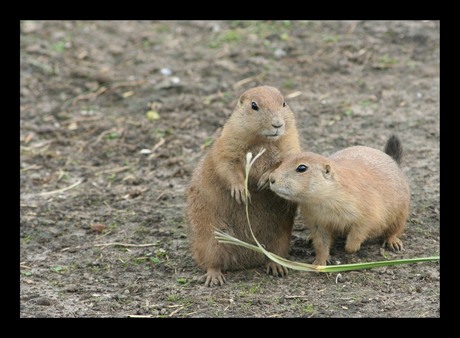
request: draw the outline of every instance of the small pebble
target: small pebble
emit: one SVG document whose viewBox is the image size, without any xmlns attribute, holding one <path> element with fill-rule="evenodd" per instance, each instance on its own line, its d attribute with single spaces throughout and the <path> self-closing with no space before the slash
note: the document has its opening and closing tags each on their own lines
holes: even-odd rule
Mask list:
<svg viewBox="0 0 460 338">
<path fill-rule="evenodd" d="M 91 230 L 101 233 L 104 229 L 106 229 L 107 226 L 105 224 L 99 223 L 93 223 L 95 224 L 91 224 L 90 227 Z"/>
<path fill-rule="evenodd" d="M 161 74 L 166 76 L 170 76 L 172 73 L 172 71 L 168 68 L 162 68 L 160 71 Z"/>
<path fill-rule="evenodd" d="M 286 56 L 287 53 L 283 50 L 283 49 L 279 48 L 275 50 L 274 53 L 275 57 L 280 58 Z"/>
<path fill-rule="evenodd" d="M 49 298 L 45 297 L 40 297 L 36 299 L 35 298 L 35 302 L 37 305 L 46 306 L 50 306 L 51 304 L 51 302 Z"/>
<path fill-rule="evenodd" d="M 73 293 L 71 292 L 76 292 L 78 291 L 78 287 L 75 285 L 70 285 L 64 290 L 67 292 Z"/>
</svg>

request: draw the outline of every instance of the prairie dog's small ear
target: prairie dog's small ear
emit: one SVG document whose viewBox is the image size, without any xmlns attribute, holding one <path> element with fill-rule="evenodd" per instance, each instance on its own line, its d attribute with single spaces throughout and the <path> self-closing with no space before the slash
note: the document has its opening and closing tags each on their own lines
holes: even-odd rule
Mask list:
<svg viewBox="0 0 460 338">
<path fill-rule="evenodd" d="M 330 165 L 328 164 L 324 164 L 323 171 L 323 173 L 324 177 L 328 179 L 332 177 L 332 169 Z"/>
<path fill-rule="evenodd" d="M 245 93 L 244 93 L 240 96 L 239 100 L 239 104 L 242 105 L 247 98 L 247 94 Z"/>
</svg>

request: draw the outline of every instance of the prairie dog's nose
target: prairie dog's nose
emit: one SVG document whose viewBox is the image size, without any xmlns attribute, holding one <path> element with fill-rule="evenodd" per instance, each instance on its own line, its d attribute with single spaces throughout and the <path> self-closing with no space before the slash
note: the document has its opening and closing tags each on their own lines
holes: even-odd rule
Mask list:
<svg viewBox="0 0 460 338">
<path fill-rule="evenodd" d="M 284 120 L 283 122 L 282 118 L 276 117 L 272 119 L 272 124 L 271 122 L 272 127 L 277 128 L 275 129 L 281 128 L 284 124 Z"/>
<path fill-rule="evenodd" d="M 275 179 L 271 174 L 269 177 L 270 184 L 275 184 L 276 180 Z"/>
</svg>

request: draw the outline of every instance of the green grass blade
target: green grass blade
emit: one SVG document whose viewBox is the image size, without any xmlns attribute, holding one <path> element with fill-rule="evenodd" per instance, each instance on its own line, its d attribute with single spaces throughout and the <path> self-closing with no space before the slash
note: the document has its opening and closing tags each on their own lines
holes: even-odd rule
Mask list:
<svg viewBox="0 0 460 338">
<path fill-rule="evenodd" d="M 293 270 L 304 271 L 326 272 L 330 273 L 366 269 L 403 264 L 408 264 L 433 261 L 438 261 L 440 257 L 436 256 L 417 258 L 371 262 L 338 265 L 320 266 L 311 264 L 292 261 L 279 256 L 268 251 L 261 246 L 256 246 L 245 242 L 238 239 L 219 230 L 215 230 L 216 238 L 221 243 L 243 246 L 247 248 L 264 254 L 273 261 L 277 263 Z"/>
<path fill-rule="evenodd" d="M 430 257 L 414 258 L 406 259 L 392 260 L 373 262 L 350 264 L 339 265 L 321 266 L 321 272 L 339 272 L 355 270 L 367 269 L 379 267 L 390 266 L 402 264 L 409 264 L 414 263 L 434 261 L 437 261 L 441 258 L 438 256 L 432 256 Z"/>
</svg>

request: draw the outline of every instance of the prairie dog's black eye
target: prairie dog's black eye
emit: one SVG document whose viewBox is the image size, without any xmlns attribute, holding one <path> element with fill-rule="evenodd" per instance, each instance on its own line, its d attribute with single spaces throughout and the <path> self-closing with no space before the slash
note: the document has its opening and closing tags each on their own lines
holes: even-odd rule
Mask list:
<svg viewBox="0 0 460 338">
<path fill-rule="evenodd" d="M 296 168 L 296 172 L 298 172 L 302 173 L 306 171 L 307 171 L 308 168 L 309 167 L 303 164 L 301 164 Z"/>
<path fill-rule="evenodd" d="M 286 103 L 284 101 L 283 103 L 283 107 L 286 107 Z"/>
<path fill-rule="evenodd" d="M 260 110 L 259 109 L 259 108 L 256 102 L 252 102 L 251 105 L 252 109 L 256 111 Z"/>
</svg>

